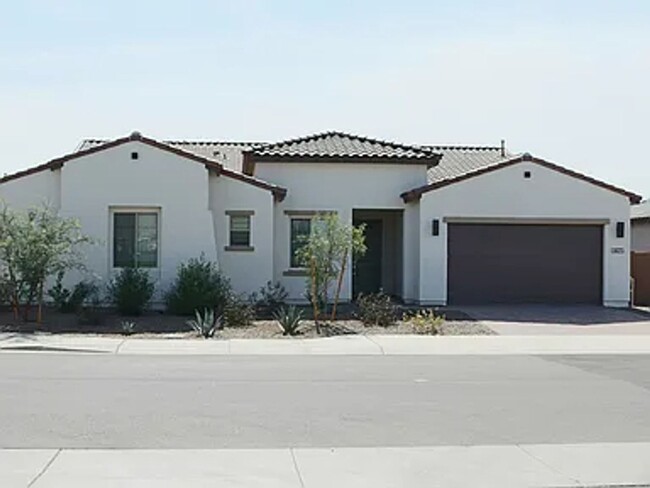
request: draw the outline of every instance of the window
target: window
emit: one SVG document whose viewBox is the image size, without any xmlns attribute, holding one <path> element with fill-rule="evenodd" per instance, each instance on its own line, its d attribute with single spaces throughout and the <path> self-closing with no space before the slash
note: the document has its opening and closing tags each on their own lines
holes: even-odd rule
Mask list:
<svg viewBox="0 0 650 488">
<path fill-rule="evenodd" d="M 114 212 L 113 217 L 113 266 L 117 268 L 128 267 L 157 268 L 158 264 L 158 212 Z"/>
<path fill-rule="evenodd" d="M 251 222 L 250 215 L 230 215 L 230 247 L 250 247 L 250 236 Z"/>
<path fill-rule="evenodd" d="M 302 266 L 298 258 L 299 250 L 304 247 L 311 231 L 311 218 L 291 218 L 290 253 L 290 268 L 300 268 Z"/>
</svg>

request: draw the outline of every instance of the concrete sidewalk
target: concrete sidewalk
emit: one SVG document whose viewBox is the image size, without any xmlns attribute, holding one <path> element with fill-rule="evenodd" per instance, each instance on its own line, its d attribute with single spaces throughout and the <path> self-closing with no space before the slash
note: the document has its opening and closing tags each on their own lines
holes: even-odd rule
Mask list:
<svg viewBox="0 0 650 488">
<path fill-rule="evenodd" d="M 58 487 L 143 487 L 148 486 L 183 487 L 250 487 L 323 488 L 332 486 L 361 488 L 406 487 L 503 487 L 642 486 L 650 482 L 650 443 L 547 445 L 409 447 L 401 448 L 319 448 L 231 450 L 0 450 L 0 486 L 45 488 Z"/>
<path fill-rule="evenodd" d="M 523 335 L 519 336 L 416 336 L 408 335 L 342 336 L 312 339 L 234 339 L 228 340 L 133 338 L 69 335 L 32 334 L 28 335 L 2 334 L 0 338 L 0 353 L 13 353 L 42 352 L 49 353 L 92 353 L 144 355 L 357 355 L 479 355 L 494 354 L 498 355 L 591 354 L 650 354 L 650 335 L 596 336 Z"/>
</svg>

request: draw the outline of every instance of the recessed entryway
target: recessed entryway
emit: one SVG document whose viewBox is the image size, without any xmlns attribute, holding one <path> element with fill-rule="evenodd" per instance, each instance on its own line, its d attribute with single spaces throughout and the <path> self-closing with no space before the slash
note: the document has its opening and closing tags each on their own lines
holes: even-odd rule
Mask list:
<svg viewBox="0 0 650 488">
<path fill-rule="evenodd" d="M 402 272 L 403 226 L 401 210 L 353 210 L 353 225 L 365 224 L 365 233 L 367 250 L 365 254 L 354 259 L 353 272 L 353 293 L 355 297 L 360 294 L 376 293 L 380 291 L 395 297 L 402 298 Z"/>
</svg>

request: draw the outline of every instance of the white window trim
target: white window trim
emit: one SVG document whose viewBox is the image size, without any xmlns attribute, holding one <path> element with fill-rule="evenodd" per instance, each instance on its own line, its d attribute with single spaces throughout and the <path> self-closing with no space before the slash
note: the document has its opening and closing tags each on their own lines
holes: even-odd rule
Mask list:
<svg viewBox="0 0 650 488">
<path fill-rule="evenodd" d="M 111 206 L 109 209 L 109 225 L 108 261 L 108 265 L 109 271 L 114 271 L 124 269 L 123 267 L 118 267 L 114 266 L 114 215 L 125 213 L 157 213 L 157 266 L 153 267 L 141 268 L 148 271 L 157 272 L 161 271 L 161 251 L 162 247 L 161 230 L 161 207 L 151 206 L 152 207 L 142 206 Z"/>
</svg>

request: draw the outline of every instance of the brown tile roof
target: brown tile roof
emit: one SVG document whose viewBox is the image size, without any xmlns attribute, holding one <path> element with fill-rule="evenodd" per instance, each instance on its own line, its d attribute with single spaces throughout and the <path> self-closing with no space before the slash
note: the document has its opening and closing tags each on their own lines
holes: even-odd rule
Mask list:
<svg viewBox="0 0 650 488">
<path fill-rule="evenodd" d="M 236 179 L 267 190 L 271 191 L 277 200 L 282 200 L 286 194 L 287 190 L 279 186 L 268 183 L 253 177 L 225 167 L 219 161 L 164 143 L 142 136 L 139 132 L 134 132 L 129 136 L 109 141 L 90 140 L 84 141 L 76 151 L 34 167 L 0 178 L 0 184 L 46 170 L 52 170 L 61 168 L 67 162 L 130 142 L 139 142 L 205 165 L 206 169 L 212 170 L 221 175 Z"/>
<path fill-rule="evenodd" d="M 331 131 L 252 148 L 246 151 L 246 158 L 253 162 L 266 161 L 319 161 L 354 162 L 387 162 L 410 163 L 436 165 L 440 156 L 434 151 L 426 147 L 406 145 L 333 131 Z"/>
<path fill-rule="evenodd" d="M 623 195 L 629 198 L 631 202 L 635 204 L 640 202 L 642 198 L 641 196 L 583 174 L 553 163 L 534 157 L 527 153 L 516 156 L 490 164 L 462 174 L 433 182 L 427 185 L 405 192 L 400 195 L 405 202 L 412 202 L 420 199 L 423 194 L 437 189 L 516 164 L 522 162 L 531 162 L 562 173 L 600 187 Z"/>
<path fill-rule="evenodd" d="M 432 183 L 445 180 L 459 176 L 499 162 L 513 156 L 504 151 L 501 147 L 475 146 L 437 146 L 424 146 L 442 155 L 439 164 L 428 169 L 428 182 Z"/>
</svg>

